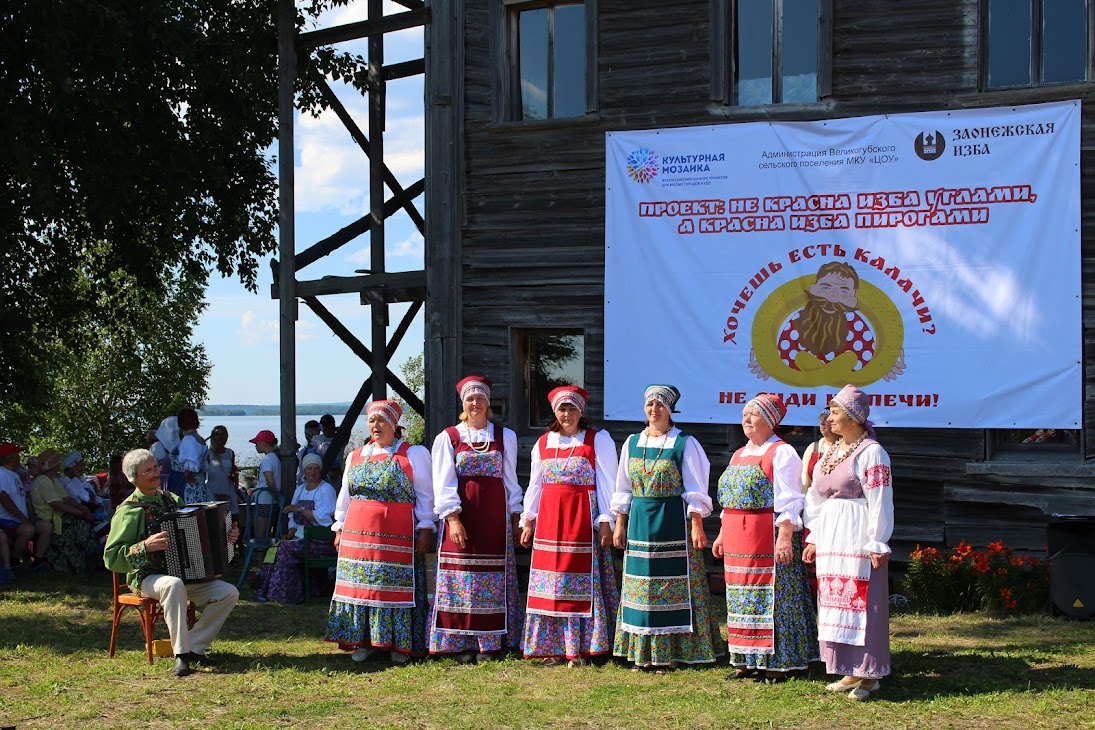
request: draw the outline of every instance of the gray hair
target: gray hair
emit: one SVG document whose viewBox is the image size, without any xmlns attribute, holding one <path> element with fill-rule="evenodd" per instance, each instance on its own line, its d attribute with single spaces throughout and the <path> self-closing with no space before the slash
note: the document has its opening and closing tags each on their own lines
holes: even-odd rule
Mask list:
<svg viewBox="0 0 1095 730">
<path fill-rule="evenodd" d="M 156 461 L 155 457 L 148 449 L 136 449 L 127 452 L 123 458 L 121 467 L 124 474 L 131 483 L 135 483 L 139 467 L 147 461 Z"/>
</svg>

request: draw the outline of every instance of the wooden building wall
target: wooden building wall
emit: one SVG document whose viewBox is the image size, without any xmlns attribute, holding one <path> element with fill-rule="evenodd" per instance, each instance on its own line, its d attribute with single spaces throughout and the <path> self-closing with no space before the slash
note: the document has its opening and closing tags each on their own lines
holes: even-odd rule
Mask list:
<svg viewBox="0 0 1095 730">
<path fill-rule="evenodd" d="M 712 100 L 711 17 L 717 0 L 596 0 L 598 57 L 596 111 L 582 118 L 534 122 L 499 122 L 492 106 L 491 63 L 498 50 L 491 31 L 491 0 L 454 0 L 458 99 L 456 196 L 461 219 L 451 244 L 459 259 L 456 320 L 462 324 L 455 342 L 461 372 L 483 372 L 495 381 L 493 401 L 505 415 L 520 396 L 511 349 L 513 327 L 576 327 L 586 332 L 586 385 L 592 395 L 590 417 L 600 419 L 603 378 L 604 184 L 604 133 L 610 131 L 774 119 L 816 119 L 914 111 L 991 106 L 1083 98 L 1083 304 L 1085 348 L 1092 346 L 1095 300 L 1095 207 L 1086 204 L 1095 189 L 1093 84 L 987 93 L 978 92 L 978 0 L 833 0 L 831 95 L 815 104 L 734 107 Z M 896 549 L 905 551 L 917 543 L 955 543 L 962 538 L 979 545 L 1001 537 L 1014 546 L 1038 551 L 1044 544 L 1044 515 L 1056 511 L 1095 514 L 1094 468 L 1079 458 L 1018 463 L 995 461 L 983 430 L 884 429 L 880 435 L 894 462 L 897 511 Z M 688 426 L 709 452 L 715 480 L 741 438 L 738 426 Z M 1095 456 L 1095 366 L 1086 361 L 1085 456 Z M 518 428 L 522 445 L 521 480 L 527 479 L 527 453 L 538 433 Z M 613 422 L 606 424 L 618 443 L 641 424 Z M 671 290 L 650 305 L 674 306 Z"/>
</svg>

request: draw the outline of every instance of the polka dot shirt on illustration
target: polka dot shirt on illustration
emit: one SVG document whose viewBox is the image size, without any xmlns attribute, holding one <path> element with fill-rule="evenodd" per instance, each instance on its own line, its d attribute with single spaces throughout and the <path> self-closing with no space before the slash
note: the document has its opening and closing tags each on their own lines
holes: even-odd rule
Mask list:
<svg viewBox="0 0 1095 730">
<path fill-rule="evenodd" d="M 848 324 L 848 329 L 845 347 L 838 352 L 814 353 L 822 362 L 827 363 L 843 352 L 850 350 L 856 354 L 858 361 L 853 370 L 859 370 L 872 360 L 874 354 L 875 344 L 874 335 L 867 322 L 858 312 L 852 311 L 845 314 Z M 806 349 L 799 341 L 800 336 L 796 323 L 802 314 L 801 310 L 794 314 L 783 327 L 778 342 L 779 356 L 789 368 L 799 370 L 794 361 L 795 356 Z"/>
</svg>

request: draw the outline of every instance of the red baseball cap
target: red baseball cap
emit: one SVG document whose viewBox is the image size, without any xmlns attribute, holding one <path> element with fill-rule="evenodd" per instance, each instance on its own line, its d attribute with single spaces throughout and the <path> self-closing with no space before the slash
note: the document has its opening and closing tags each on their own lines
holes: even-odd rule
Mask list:
<svg viewBox="0 0 1095 730">
<path fill-rule="evenodd" d="M 269 430 L 261 430 L 255 437 L 249 440 L 252 443 L 276 443 L 277 439 L 273 432 Z"/>
<path fill-rule="evenodd" d="M 13 454 L 26 451 L 26 447 L 21 447 L 9 442 L 0 443 L 0 458 L 5 458 Z"/>
</svg>

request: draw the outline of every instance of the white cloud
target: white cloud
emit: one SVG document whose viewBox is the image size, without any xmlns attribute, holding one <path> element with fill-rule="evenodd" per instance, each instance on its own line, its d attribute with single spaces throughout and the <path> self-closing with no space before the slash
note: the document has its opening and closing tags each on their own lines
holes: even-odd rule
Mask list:
<svg viewBox="0 0 1095 730">
<path fill-rule="evenodd" d="M 393 256 L 408 256 L 420 258 L 424 255 L 424 237 L 415 231 L 411 236 L 397 244 L 392 252 Z"/>
<path fill-rule="evenodd" d="M 296 209 L 301 212 L 335 211 L 344 216 L 362 216 L 369 210 L 369 159 L 353 140 L 334 112 L 327 110 L 316 119 L 306 115 L 298 117 L 296 181 Z M 384 141 L 384 161 L 402 187 L 408 187 L 422 177 L 424 166 L 424 118 L 419 100 L 418 107 L 408 114 L 393 114 L 391 105 Z M 352 118 L 364 127 L 367 116 L 367 100 L 359 97 L 350 101 L 343 101 Z M 391 194 L 386 189 L 385 198 Z"/>
<path fill-rule="evenodd" d="M 346 257 L 348 261 L 367 266 L 371 263 L 371 245 L 367 244 L 358 250 L 351 253 Z"/>
<path fill-rule="evenodd" d="M 240 343 L 247 347 L 256 347 L 279 343 L 279 324 L 277 320 L 271 319 L 259 319 L 253 310 L 246 310 L 241 314 L 238 332 Z M 317 322 L 301 319 L 296 322 L 295 337 L 296 342 L 305 342 L 318 340 L 318 327 Z"/>
<path fill-rule="evenodd" d="M 247 347 L 254 347 L 278 341 L 278 326 L 276 321 L 258 319 L 253 310 L 245 310 L 240 317 L 240 326 L 238 332 L 241 344 Z"/>
<path fill-rule="evenodd" d="M 369 208 L 369 161 L 334 112 L 326 111 L 318 116 L 298 115 L 296 134 L 296 208 L 298 212 L 336 212 L 343 216 L 362 216 Z M 424 137 L 423 78 L 419 76 L 396 80 L 388 84 L 386 100 L 385 162 L 404 188 L 422 177 L 424 166 Z M 390 64 L 423 58 L 423 32 L 421 26 L 385 35 L 385 63 Z M 332 88 L 358 126 L 368 136 L 368 100 L 353 88 L 333 81 Z M 368 20 L 368 3 L 354 2 L 343 7 L 335 8 L 321 16 L 315 27 L 326 28 Z M 367 55 L 367 42 L 363 40 L 337 44 L 338 51 Z M 384 0 L 384 15 L 407 12 L 405 8 L 389 0 Z"/>
</svg>

